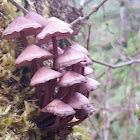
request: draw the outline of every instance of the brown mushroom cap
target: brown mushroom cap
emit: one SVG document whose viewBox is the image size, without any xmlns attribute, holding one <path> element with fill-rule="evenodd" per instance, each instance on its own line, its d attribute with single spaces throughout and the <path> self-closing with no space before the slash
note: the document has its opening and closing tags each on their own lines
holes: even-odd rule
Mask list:
<svg viewBox="0 0 140 140">
<path fill-rule="evenodd" d="M 81 52 L 85 54 L 85 55 L 89 55 L 89 51 L 88 53 L 87 49 L 80 45 L 76 43 L 75 43 L 69 47 L 71 47 L 71 48 L 79 52 Z"/>
<path fill-rule="evenodd" d="M 25 18 L 33 21 L 40 24 L 40 25 L 45 26 L 47 22 L 47 21 L 44 17 L 34 12 L 28 12 L 25 17 Z"/>
<path fill-rule="evenodd" d="M 70 106 L 66 104 L 65 103 L 58 99 L 55 99 L 46 106 L 42 109 L 41 110 L 42 112 L 46 112 L 53 113 L 53 114 L 61 117 L 65 117 L 70 115 L 75 114 L 75 113 L 74 109 Z"/>
<path fill-rule="evenodd" d="M 38 84 L 47 82 L 48 81 L 62 76 L 62 74 L 58 72 L 48 68 L 44 66 L 42 67 L 35 73 L 30 82 L 30 85 L 33 86 Z"/>
<path fill-rule="evenodd" d="M 95 80 L 91 78 L 87 78 L 87 79 L 86 83 L 81 83 L 79 86 L 78 90 L 77 91 L 83 94 L 87 93 L 96 89 L 97 89 L 97 87 L 101 84 Z"/>
<path fill-rule="evenodd" d="M 28 46 L 24 49 L 24 50 L 18 57 L 15 62 L 15 64 L 19 66 L 28 65 L 30 62 L 31 61 L 35 59 L 45 59 L 43 58 L 49 59 L 54 57 L 54 55 L 53 55 L 49 52 L 33 44 Z"/>
<path fill-rule="evenodd" d="M 75 118 L 77 119 L 81 119 L 86 116 L 88 116 L 88 117 L 93 114 L 94 111 L 95 113 L 96 109 L 90 104 L 89 106 L 84 108 L 84 109 L 77 110 L 75 114 Z"/>
<path fill-rule="evenodd" d="M 93 69 L 88 67 L 84 67 L 84 76 L 91 75 L 89 74 L 94 73 L 94 70 Z"/>
<path fill-rule="evenodd" d="M 57 57 L 55 64 L 56 62 L 55 67 L 58 68 L 64 68 L 70 66 L 79 62 L 84 61 L 86 60 L 86 56 L 82 53 L 80 53 L 71 48 L 67 48 L 62 55 L 59 55 L 58 58 Z"/>
<path fill-rule="evenodd" d="M 60 79 L 57 84 L 59 87 L 66 87 L 79 83 L 85 82 L 86 80 L 86 78 L 82 75 L 78 73 L 71 71 L 66 71 L 65 73 Z"/>
<path fill-rule="evenodd" d="M 63 23 L 61 23 L 56 20 L 57 21 L 51 20 L 48 19 L 48 21 L 46 25 L 42 31 L 37 35 L 36 39 L 36 43 L 43 43 L 51 41 L 52 36 L 56 36 L 56 39 L 59 40 L 64 39 L 69 37 L 74 36 L 74 33 L 72 29 L 68 26 Z"/>
<path fill-rule="evenodd" d="M 38 33 L 41 29 L 41 26 L 43 26 L 39 24 L 23 17 L 18 17 L 14 19 L 8 26 L 4 31 L 3 34 L 3 38 L 6 39 L 15 39 L 20 37 L 20 32 L 23 31 L 26 36 L 30 35 L 34 35 Z"/>
<path fill-rule="evenodd" d="M 89 106 L 90 106 L 91 103 L 90 103 L 89 99 L 80 93 L 76 92 L 74 93 L 68 98 L 64 99 L 65 101 L 64 102 L 72 107 L 72 108 L 77 109 L 83 109 Z"/>
</svg>

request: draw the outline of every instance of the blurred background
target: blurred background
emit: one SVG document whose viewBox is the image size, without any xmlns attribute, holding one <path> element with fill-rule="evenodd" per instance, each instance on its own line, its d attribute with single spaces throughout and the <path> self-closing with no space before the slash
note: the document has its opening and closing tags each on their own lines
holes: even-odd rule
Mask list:
<svg viewBox="0 0 140 140">
<path fill-rule="evenodd" d="M 91 140 L 140 140 L 140 124 L 135 113 L 135 105 L 140 103 L 140 63 L 135 63 L 121 67 L 117 67 L 113 69 L 106 66 L 95 63 L 91 67 L 96 71 L 90 76 L 100 82 L 100 86 L 97 90 L 90 93 L 90 98 L 93 104 L 97 110 L 94 115 L 93 115 L 82 124 L 87 130 L 87 134 Z M 76 39 L 81 45 L 86 46 L 89 30 L 89 24 L 91 24 L 90 33 L 89 49 L 90 53 L 92 59 L 100 61 L 109 64 L 113 64 L 115 65 L 122 64 L 131 60 L 140 58 L 140 0 L 108 0 L 97 12 L 92 15 L 88 21 L 88 24 L 85 24 L 81 29 Z M 85 15 L 90 12 L 91 8 L 100 2 L 100 0 L 80 0 L 82 1 L 69 0 L 70 4 L 77 7 L 83 6 L 83 11 Z"/>
</svg>

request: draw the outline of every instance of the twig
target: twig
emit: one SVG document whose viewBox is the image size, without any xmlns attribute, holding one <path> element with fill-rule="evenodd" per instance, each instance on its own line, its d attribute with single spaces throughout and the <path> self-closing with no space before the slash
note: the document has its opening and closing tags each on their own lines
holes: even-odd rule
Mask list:
<svg viewBox="0 0 140 140">
<path fill-rule="evenodd" d="M 125 52 L 122 46 L 121 45 L 120 41 L 118 39 L 115 34 L 110 28 L 109 24 L 106 24 L 106 26 L 107 26 L 109 31 L 113 36 L 115 39 L 117 44 L 121 50 L 121 51 L 125 56 L 127 58 L 130 60 L 131 60 L 131 57 L 127 54 Z M 114 45 L 113 48 L 115 47 Z M 120 53 L 119 49 L 118 50 Z"/>
<path fill-rule="evenodd" d="M 103 139 L 100 133 L 97 129 L 96 127 L 90 118 L 88 118 L 91 124 L 91 125 L 95 130 L 100 139 L 100 140 L 104 140 Z"/>
<path fill-rule="evenodd" d="M 140 63 L 140 59 L 134 59 L 121 64 L 115 65 L 110 64 L 102 62 L 101 62 L 97 60 L 92 59 L 93 62 L 106 66 L 113 69 L 121 67 L 135 63 Z"/>
<path fill-rule="evenodd" d="M 88 35 L 87 42 L 87 46 L 86 47 L 88 51 L 89 49 L 89 44 L 91 31 L 91 24 L 90 23 L 86 23 L 88 26 Z"/>
<path fill-rule="evenodd" d="M 24 14 L 28 14 L 26 13 L 30 12 L 23 7 L 13 0 L 9 0 L 14 6 L 22 10 Z"/>
<path fill-rule="evenodd" d="M 98 11 L 98 9 L 108 0 L 102 0 L 99 4 L 92 9 L 88 14 L 82 17 L 79 17 L 70 24 L 73 25 L 74 25 L 79 22 L 86 20 L 94 13 Z"/>
</svg>

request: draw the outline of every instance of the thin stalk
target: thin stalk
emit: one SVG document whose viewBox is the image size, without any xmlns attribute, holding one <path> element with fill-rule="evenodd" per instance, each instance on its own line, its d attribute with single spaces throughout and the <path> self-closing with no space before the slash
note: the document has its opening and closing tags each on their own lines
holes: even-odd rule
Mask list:
<svg viewBox="0 0 140 140">
<path fill-rule="evenodd" d="M 56 36 L 54 36 L 52 37 L 53 49 L 55 57 L 53 60 L 53 67 L 55 67 L 55 62 L 58 56 L 58 52 L 57 43 Z"/>
<path fill-rule="evenodd" d="M 68 87 L 61 87 L 63 88 L 59 88 L 59 90 L 55 97 L 55 99 L 62 99 L 65 95 L 66 97 L 66 95 L 68 92 L 70 88 Z"/>
<path fill-rule="evenodd" d="M 25 47 L 29 46 L 28 45 L 28 42 L 23 31 L 21 31 L 20 34 L 22 40 Z"/>
<path fill-rule="evenodd" d="M 26 14 L 30 11 L 27 10 L 19 4 L 13 0 L 9 0 L 13 5 L 23 11 L 24 14 Z"/>
<path fill-rule="evenodd" d="M 49 94 L 48 82 L 46 82 L 45 85 L 45 92 L 43 105 L 44 108 L 47 104 L 48 106 L 49 101 L 49 97 L 50 99 Z"/>
<path fill-rule="evenodd" d="M 51 87 L 51 88 L 49 88 L 50 90 L 49 90 L 49 94 L 45 96 L 48 96 L 48 99 L 47 100 L 48 102 L 47 103 L 49 103 L 51 101 L 51 99 L 55 90 L 55 87 L 56 87 L 56 82 L 57 82 L 57 79 L 54 79 L 49 82 L 48 87 Z M 55 62 L 58 56 L 57 39 L 56 39 L 56 36 L 52 36 L 53 50 L 54 51 L 54 54 L 55 56 L 53 60 L 53 69 L 55 69 Z M 47 85 L 46 88 L 47 88 Z M 46 102 L 46 101 L 45 101 Z M 46 103 L 45 104 L 46 104 Z"/>
<path fill-rule="evenodd" d="M 62 119 L 61 123 L 60 121 L 60 127 L 59 125 L 60 128 L 63 127 L 69 122 L 73 119 L 74 115 L 70 115 L 70 116 L 65 117 L 67 118 Z"/>
<path fill-rule="evenodd" d="M 54 125 L 50 126 L 46 128 L 44 128 L 48 131 L 54 131 L 58 128 L 60 121 L 60 117 L 58 116 L 56 116 Z"/>
</svg>

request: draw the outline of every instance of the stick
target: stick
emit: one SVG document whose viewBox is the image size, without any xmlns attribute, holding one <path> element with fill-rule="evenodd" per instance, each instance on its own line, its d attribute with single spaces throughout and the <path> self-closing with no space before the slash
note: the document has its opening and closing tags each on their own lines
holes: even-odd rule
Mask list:
<svg viewBox="0 0 140 140">
<path fill-rule="evenodd" d="M 13 0 L 9 0 L 13 5 L 23 11 L 24 14 L 28 14 L 26 13 L 30 12 L 23 7 Z"/>
<path fill-rule="evenodd" d="M 102 62 L 101 62 L 97 60 L 92 59 L 93 62 L 106 66 L 113 69 L 121 67 L 135 63 L 140 63 L 140 59 L 134 59 L 121 64 L 115 65 L 110 64 Z"/>
<path fill-rule="evenodd" d="M 72 26 L 79 22 L 89 19 L 90 16 L 94 13 L 98 11 L 98 9 L 108 0 L 103 0 L 96 6 L 95 6 L 93 10 L 91 10 L 88 14 L 83 17 L 79 17 L 71 23 Z"/>
</svg>

